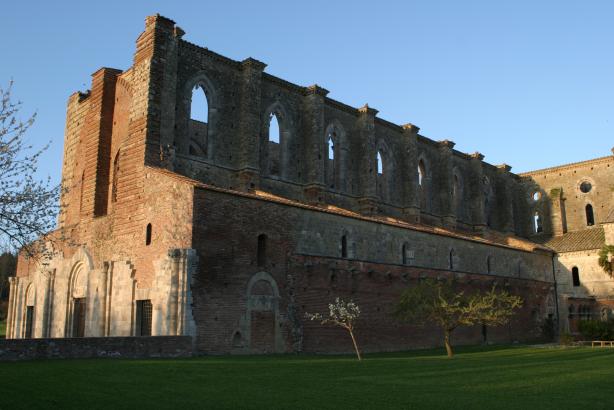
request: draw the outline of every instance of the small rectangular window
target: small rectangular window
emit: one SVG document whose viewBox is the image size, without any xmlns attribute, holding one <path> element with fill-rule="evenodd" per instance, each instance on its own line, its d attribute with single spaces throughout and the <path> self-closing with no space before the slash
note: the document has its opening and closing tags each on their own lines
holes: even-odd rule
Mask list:
<svg viewBox="0 0 614 410">
<path fill-rule="evenodd" d="M 151 300 L 138 300 L 136 307 L 136 327 L 135 336 L 151 336 L 152 322 L 152 305 Z"/>
</svg>

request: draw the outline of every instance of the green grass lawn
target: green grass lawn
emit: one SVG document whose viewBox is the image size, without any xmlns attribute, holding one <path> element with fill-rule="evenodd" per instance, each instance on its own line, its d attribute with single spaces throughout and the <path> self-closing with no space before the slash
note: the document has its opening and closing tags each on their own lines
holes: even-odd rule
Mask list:
<svg viewBox="0 0 614 410">
<path fill-rule="evenodd" d="M 614 349 L 568 348 L 493 347 L 485 349 L 471 348 L 459 349 L 456 357 L 448 360 L 441 349 L 406 353 L 368 355 L 361 363 L 351 357 L 303 356 L 283 356 L 205 357 L 176 360 L 88 360 L 0 363 L 0 374 L 4 376 L 0 388 L 0 409 L 30 408 L 128 408 L 132 409 L 159 408 L 297 409 L 310 408 L 318 409 L 455 408 L 496 409 L 563 409 L 567 408 L 614 409 Z"/>
</svg>

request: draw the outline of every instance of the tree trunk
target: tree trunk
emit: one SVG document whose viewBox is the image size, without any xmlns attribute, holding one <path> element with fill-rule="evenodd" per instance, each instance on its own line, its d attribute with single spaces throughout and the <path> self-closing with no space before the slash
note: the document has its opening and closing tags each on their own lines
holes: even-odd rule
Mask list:
<svg viewBox="0 0 614 410">
<path fill-rule="evenodd" d="M 444 342 L 448 357 L 451 358 L 453 357 L 453 352 L 452 347 L 450 343 L 450 336 L 451 332 L 449 330 L 445 330 L 444 333 Z"/>
<path fill-rule="evenodd" d="M 352 339 L 355 350 L 359 361 L 362 360 L 361 355 L 358 348 L 356 340 L 352 331 L 348 329 L 349 332 Z"/>
</svg>

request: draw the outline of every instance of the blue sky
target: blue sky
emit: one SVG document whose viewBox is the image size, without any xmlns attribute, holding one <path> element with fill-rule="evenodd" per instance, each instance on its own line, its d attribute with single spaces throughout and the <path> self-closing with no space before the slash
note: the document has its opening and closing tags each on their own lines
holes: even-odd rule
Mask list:
<svg viewBox="0 0 614 410">
<path fill-rule="evenodd" d="M 614 143 L 614 1 L 384 1 L 320 1 L 298 2 L 272 0 L 261 2 L 207 1 L 105 1 L 100 2 L 74 1 L 16 1 L 3 3 L 0 35 L 0 82 L 4 87 L 12 77 L 15 82 L 14 95 L 24 103 L 23 114 L 38 111 L 38 119 L 28 136 L 35 145 L 51 140 L 53 145 L 44 158 L 40 171 L 60 181 L 66 101 L 72 92 L 89 88 L 91 74 L 101 66 L 126 69 L 130 66 L 137 36 L 143 29 L 145 15 L 159 13 L 175 20 L 186 32 L 185 39 L 237 60 L 251 56 L 269 64 L 265 71 L 301 85 L 318 84 L 330 90 L 329 96 L 356 107 L 367 103 L 380 111 L 379 117 L 400 124 L 410 122 L 421 127 L 421 134 L 436 140 L 451 139 L 457 143 L 456 149 L 466 152 L 481 151 L 492 164 L 508 163 L 518 172 L 609 155 Z"/>
</svg>

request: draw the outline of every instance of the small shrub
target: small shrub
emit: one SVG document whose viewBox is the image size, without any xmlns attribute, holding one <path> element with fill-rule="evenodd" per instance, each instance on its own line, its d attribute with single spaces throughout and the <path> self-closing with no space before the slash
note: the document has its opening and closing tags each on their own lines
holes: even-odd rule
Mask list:
<svg viewBox="0 0 614 410">
<path fill-rule="evenodd" d="M 579 322 L 578 329 L 584 340 L 614 340 L 614 320 L 603 321 L 597 320 L 584 320 Z"/>
<path fill-rule="evenodd" d="M 568 332 L 562 332 L 559 337 L 559 341 L 562 346 L 569 346 L 573 345 L 574 341 L 574 337 Z"/>
</svg>

